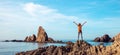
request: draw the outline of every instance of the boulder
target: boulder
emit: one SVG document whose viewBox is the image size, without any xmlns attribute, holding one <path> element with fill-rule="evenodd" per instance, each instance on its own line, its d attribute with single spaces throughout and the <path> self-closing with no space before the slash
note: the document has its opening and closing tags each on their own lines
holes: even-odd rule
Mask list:
<svg viewBox="0 0 120 55">
<path fill-rule="evenodd" d="M 36 41 L 37 42 L 44 42 L 48 41 L 48 36 L 44 29 L 43 29 L 41 25 L 38 30 Z"/>
<path fill-rule="evenodd" d="M 31 35 L 33 36 L 27 36 L 24 41 L 27 42 L 35 42 L 36 38 L 35 34 Z"/>
<path fill-rule="evenodd" d="M 106 34 L 101 37 L 98 37 L 93 40 L 96 42 L 105 42 L 114 41 L 108 36 L 110 35 Z"/>
</svg>

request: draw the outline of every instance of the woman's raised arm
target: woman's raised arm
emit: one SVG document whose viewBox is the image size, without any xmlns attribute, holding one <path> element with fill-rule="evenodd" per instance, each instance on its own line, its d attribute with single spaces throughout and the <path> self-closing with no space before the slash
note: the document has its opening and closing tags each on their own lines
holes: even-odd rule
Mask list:
<svg viewBox="0 0 120 55">
<path fill-rule="evenodd" d="M 76 23 L 74 24 L 78 25 L 74 20 L 73 23 Z"/>
<path fill-rule="evenodd" d="M 82 26 L 86 23 L 88 22 L 86 20 L 82 25 Z"/>
</svg>

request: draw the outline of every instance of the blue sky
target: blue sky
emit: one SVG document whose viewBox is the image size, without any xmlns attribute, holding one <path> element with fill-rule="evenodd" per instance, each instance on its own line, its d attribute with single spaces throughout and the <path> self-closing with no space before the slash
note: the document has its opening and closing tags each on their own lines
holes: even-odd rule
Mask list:
<svg viewBox="0 0 120 55">
<path fill-rule="evenodd" d="M 83 27 L 84 40 L 85 39 L 93 39 L 96 37 L 97 37 L 101 36 L 105 34 L 109 34 L 112 37 L 119 33 L 120 31 L 120 0 L 0 0 L 0 40 L 11 39 L 23 39 L 27 36 L 34 34 L 37 34 L 38 27 L 41 26 L 45 29 L 48 34 L 48 36 L 58 40 L 65 39 L 77 39 L 77 26 L 72 22 L 74 21 L 82 23 L 85 21 L 87 21 L 87 22 Z"/>
</svg>

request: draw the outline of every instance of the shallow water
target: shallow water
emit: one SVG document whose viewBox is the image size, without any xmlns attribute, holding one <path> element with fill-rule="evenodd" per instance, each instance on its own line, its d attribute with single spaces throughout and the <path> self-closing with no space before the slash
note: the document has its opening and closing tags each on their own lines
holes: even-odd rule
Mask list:
<svg viewBox="0 0 120 55">
<path fill-rule="evenodd" d="M 33 50 L 38 48 L 39 47 L 43 47 L 52 45 L 59 46 L 64 46 L 67 44 L 53 43 L 36 43 L 22 42 L 0 42 L 0 55 L 15 55 L 15 53 L 23 51 Z M 101 43 L 99 42 L 95 42 L 87 40 L 87 42 L 91 44 L 92 45 L 98 45 Z M 112 44 L 111 42 L 107 42 L 109 43 L 104 43 L 105 46 L 108 46 Z M 70 41 L 75 42 L 75 40 L 72 40 Z M 64 40 L 65 42 L 68 40 Z"/>
<path fill-rule="evenodd" d="M 0 42 L 0 55 L 15 55 L 15 53 L 23 51 L 33 50 L 38 48 L 39 47 L 43 47 L 52 45 L 61 46 L 65 46 L 67 44 L 54 43 L 50 43 L 44 44 L 46 43 L 42 44 L 44 43 L 34 43 L 20 42 Z"/>
<path fill-rule="evenodd" d="M 112 42 L 95 42 L 92 40 L 84 40 L 93 46 L 99 45 L 99 44 L 103 43 L 104 46 L 108 46 L 112 44 Z M 69 40 L 75 43 L 77 41 L 75 40 Z M 70 41 L 68 40 L 62 40 L 65 42 Z"/>
</svg>

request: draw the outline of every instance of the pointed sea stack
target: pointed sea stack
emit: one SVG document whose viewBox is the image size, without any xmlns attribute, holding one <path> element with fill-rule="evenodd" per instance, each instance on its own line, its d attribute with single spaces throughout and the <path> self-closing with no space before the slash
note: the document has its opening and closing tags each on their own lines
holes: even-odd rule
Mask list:
<svg viewBox="0 0 120 55">
<path fill-rule="evenodd" d="M 48 36 L 44 29 L 43 29 L 41 25 L 38 30 L 36 41 L 37 42 L 44 42 L 48 41 Z"/>
</svg>

